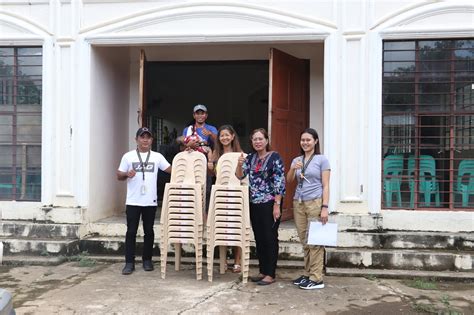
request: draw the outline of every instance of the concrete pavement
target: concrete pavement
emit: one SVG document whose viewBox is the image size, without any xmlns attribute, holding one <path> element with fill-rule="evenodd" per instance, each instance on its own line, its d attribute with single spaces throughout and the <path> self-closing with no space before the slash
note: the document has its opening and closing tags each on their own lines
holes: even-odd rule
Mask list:
<svg viewBox="0 0 474 315">
<path fill-rule="evenodd" d="M 214 269 L 214 279 L 212 283 L 207 281 L 207 274 L 202 281 L 195 280 L 194 265 L 183 265 L 181 271 L 175 272 L 173 264 L 168 264 L 167 279 L 161 279 L 158 263 L 153 272 L 145 272 L 137 263 L 137 270 L 130 276 L 121 276 L 122 263 L 97 263 L 89 267 L 79 267 L 78 262 L 70 262 L 55 266 L 0 266 L 0 287 L 7 289 L 13 294 L 14 304 L 17 314 L 276 314 L 414 314 L 422 312 L 440 312 L 455 311 L 466 314 L 474 314 L 474 283 L 428 281 L 422 280 L 417 287 L 428 287 L 424 289 L 410 287 L 416 282 L 404 280 L 354 277 L 341 277 L 329 276 L 325 278 L 326 288 L 320 290 L 304 291 L 291 284 L 290 280 L 299 276 L 299 269 L 278 269 L 277 283 L 267 286 L 258 286 L 253 283 L 242 284 L 237 275 L 230 272 L 220 275 L 217 264 Z M 258 273 L 255 268 L 251 268 L 251 275 Z"/>
</svg>

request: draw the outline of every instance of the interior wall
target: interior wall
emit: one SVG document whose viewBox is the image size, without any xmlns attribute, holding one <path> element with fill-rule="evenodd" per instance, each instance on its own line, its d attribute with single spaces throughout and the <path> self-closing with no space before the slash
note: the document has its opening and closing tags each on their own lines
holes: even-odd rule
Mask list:
<svg viewBox="0 0 474 315">
<path fill-rule="evenodd" d="M 266 43 L 262 44 L 258 43 L 254 44 L 226 44 L 212 45 L 208 44 L 202 45 L 158 45 L 145 47 L 146 56 L 148 61 L 214 61 L 237 60 L 269 60 L 270 47 L 277 48 L 296 57 L 310 60 L 310 126 L 314 128 L 318 131 L 323 148 L 324 146 L 323 119 L 323 86 L 324 76 L 323 72 L 324 54 L 324 45 L 321 41 L 320 43 L 298 43 L 278 44 Z M 131 59 L 132 67 L 130 75 L 130 91 L 129 126 L 136 126 L 136 115 L 138 95 L 138 79 L 139 75 L 138 70 L 140 47 L 131 47 Z M 190 106 L 189 113 L 181 113 L 192 119 L 192 103 Z M 212 111 L 208 120 L 212 123 Z M 130 145 L 133 145 L 133 139 L 130 139 Z"/>
<path fill-rule="evenodd" d="M 91 74 L 91 104 L 90 175 L 90 206 L 87 213 L 89 221 L 93 221 L 120 213 L 125 209 L 126 182 L 119 182 L 116 178 L 116 171 L 120 162 L 122 155 L 129 150 L 129 144 L 130 132 L 128 127 L 129 113 L 130 59 L 128 47 L 121 48 L 113 47 L 92 47 Z"/>
<path fill-rule="evenodd" d="M 192 119 L 192 109 L 195 104 L 201 103 L 207 105 L 209 116 L 206 122 L 217 127 L 230 123 L 237 131 L 244 149 L 248 151 L 249 147 L 247 137 L 251 130 L 267 126 L 268 112 L 268 61 L 227 61 L 225 62 L 150 62 L 147 66 L 147 114 L 166 119 L 163 123 L 171 133 L 175 128 L 179 137 L 182 133 L 183 129 Z"/>
</svg>

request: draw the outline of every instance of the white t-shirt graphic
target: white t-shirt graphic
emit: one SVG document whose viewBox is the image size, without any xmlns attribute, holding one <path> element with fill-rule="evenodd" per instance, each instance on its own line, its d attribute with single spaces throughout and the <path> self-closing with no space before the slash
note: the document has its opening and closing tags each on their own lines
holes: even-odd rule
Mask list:
<svg viewBox="0 0 474 315">
<path fill-rule="evenodd" d="M 150 156 L 145 167 L 145 162 L 147 158 L 148 152 L 139 152 L 144 165 L 144 172 L 142 172 L 141 164 L 136 149 L 125 153 L 120 163 L 118 170 L 122 172 L 127 172 L 133 169 L 136 171 L 136 175 L 132 178 L 127 178 L 127 192 L 126 205 L 142 206 L 157 206 L 157 189 L 158 169 L 164 171 L 171 165 L 159 152 L 150 151 Z M 142 186 L 145 185 L 145 193 L 142 195 Z"/>
</svg>

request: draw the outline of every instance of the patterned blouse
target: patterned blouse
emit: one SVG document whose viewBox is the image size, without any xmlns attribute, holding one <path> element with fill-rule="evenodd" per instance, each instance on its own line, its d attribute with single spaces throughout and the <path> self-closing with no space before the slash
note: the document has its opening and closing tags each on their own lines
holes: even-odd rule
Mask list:
<svg viewBox="0 0 474 315">
<path fill-rule="evenodd" d="M 274 196 L 278 195 L 285 196 L 285 186 L 284 165 L 280 155 L 276 152 L 269 152 L 263 160 L 259 159 L 257 153 L 253 152 L 248 155 L 242 167 L 244 177 L 249 175 L 250 191 L 250 203 L 264 203 L 275 199 Z"/>
</svg>

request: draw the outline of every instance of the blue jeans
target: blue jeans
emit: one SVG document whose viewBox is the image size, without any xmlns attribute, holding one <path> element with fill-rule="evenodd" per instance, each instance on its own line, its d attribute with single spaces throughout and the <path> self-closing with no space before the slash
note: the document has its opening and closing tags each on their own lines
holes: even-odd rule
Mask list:
<svg viewBox="0 0 474 315">
<path fill-rule="evenodd" d="M 154 241 L 154 223 L 157 206 L 138 206 L 126 205 L 127 228 L 125 246 L 126 251 L 125 256 L 127 263 L 135 263 L 136 236 L 140 220 L 140 216 L 142 217 L 144 234 L 144 240 L 142 258 L 144 260 L 151 260 L 152 256 Z"/>
</svg>

